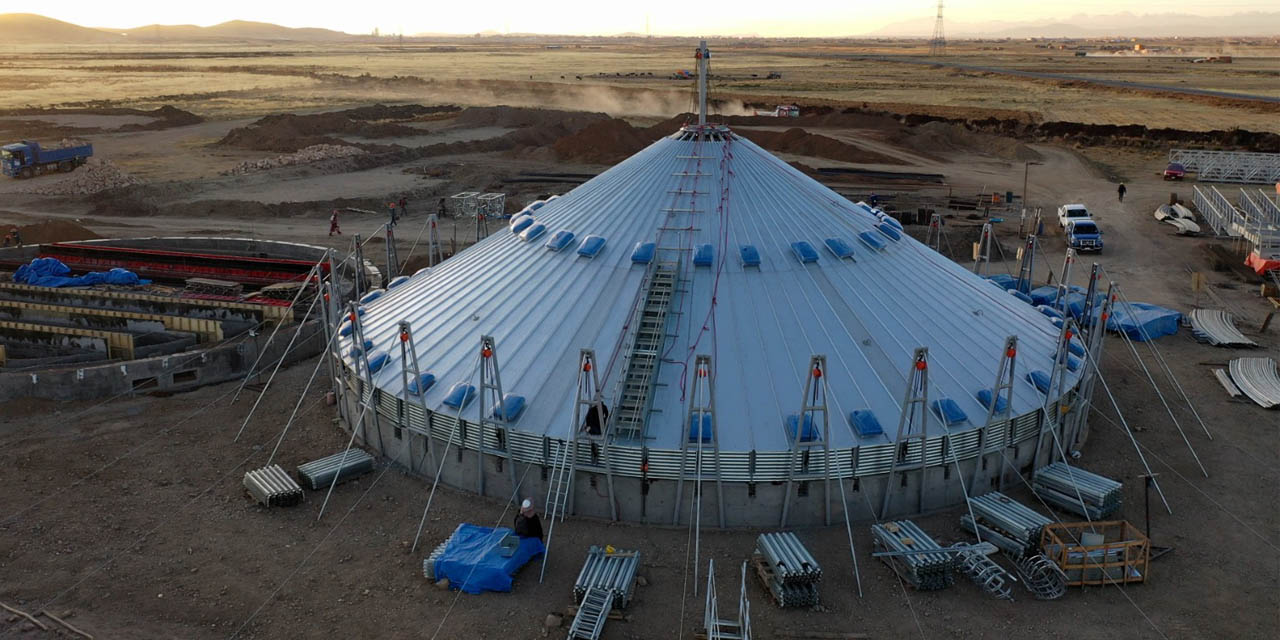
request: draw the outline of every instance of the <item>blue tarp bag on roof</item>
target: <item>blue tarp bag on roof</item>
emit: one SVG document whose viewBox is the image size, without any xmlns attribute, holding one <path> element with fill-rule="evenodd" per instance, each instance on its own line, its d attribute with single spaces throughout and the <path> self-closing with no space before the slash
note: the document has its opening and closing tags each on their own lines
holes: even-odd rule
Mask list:
<svg viewBox="0 0 1280 640">
<path fill-rule="evenodd" d="M 939 418 L 943 420 L 946 426 L 951 426 L 963 422 L 967 420 L 967 416 L 955 401 L 949 398 L 942 398 L 931 403 L 933 411 Z"/>
<path fill-rule="evenodd" d="M 693 262 L 695 266 L 712 266 L 714 259 L 714 248 L 712 244 L 706 243 L 698 245 L 694 255 Z"/>
<path fill-rule="evenodd" d="M 458 382 L 453 385 L 446 396 L 442 401 L 445 405 L 456 409 L 460 409 L 466 406 L 475 397 L 475 386 L 464 382 Z"/>
<path fill-rule="evenodd" d="M 1024 293 L 1017 291 L 1013 289 L 1009 289 L 1008 293 L 1028 304 L 1034 304 L 1034 302 L 1030 296 Z"/>
<path fill-rule="evenodd" d="M 818 440 L 820 437 L 819 429 L 813 424 L 812 414 L 806 414 L 804 420 L 803 432 L 801 433 L 800 442 L 809 442 Z M 797 425 L 800 417 L 796 414 L 791 414 L 786 419 L 786 429 L 789 438 L 794 441 L 797 437 Z"/>
<path fill-rule="evenodd" d="M 990 409 L 993 396 L 991 389 L 983 389 L 977 392 L 976 396 L 982 406 Z M 995 413 L 998 415 L 1006 411 L 1008 407 L 1008 401 L 1002 396 L 995 396 Z"/>
<path fill-rule="evenodd" d="M 834 237 L 824 239 L 825 246 L 839 259 L 849 258 L 853 257 L 854 253 L 853 247 L 842 238 Z"/>
<path fill-rule="evenodd" d="M 606 239 L 598 235 L 587 235 L 582 241 L 577 251 L 578 256 L 593 258 L 601 252 L 606 243 Z"/>
<path fill-rule="evenodd" d="M 886 236 L 895 241 L 899 241 L 901 238 L 901 233 L 891 225 L 886 222 L 882 222 L 881 224 L 877 225 L 877 229 Z"/>
<path fill-rule="evenodd" d="M 1134 341 L 1145 341 L 1168 335 L 1176 335 L 1181 316 L 1180 312 L 1150 304 L 1134 302 L 1129 305 L 1120 305 L 1113 308 L 1112 314 L 1107 323 L 1107 329 L 1113 331 L 1122 331 Z M 1095 313 L 1100 313 L 1100 309 Z"/>
<path fill-rule="evenodd" d="M 1058 291 L 1056 286 L 1051 286 L 1047 285 L 1032 289 L 1029 294 L 1035 305 L 1052 305 L 1057 298 Z"/>
<path fill-rule="evenodd" d="M 71 270 L 62 262 L 54 258 L 36 258 L 29 263 L 18 268 L 12 276 L 14 282 L 35 286 L 52 287 L 88 286 L 100 284 L 108 284 L 120 286 L 133 286 L 150 284 L 150 280 L 141 279 L 133 272 L 118 267 L 105 272 L 92 272 L 76 277 L 69 276 Z"/>
<path fill-rule="evenodd" d="M 350 336 L 353 330 L 353 326 L 350 320 L 346 320 L 342 325 L 339 330 L 339 335 L 342 337 L 346 337 Z"/>
<path fill-rule="evenodd" d="M 802 263 L 810 263 L 817 262 L 819 258 L 818 253 L 810 243 L 805 241 L 792 242 L 791 247 L 798 260 Z"/>
<path fill-rule="evenodd" d="M 1011 289 L 1016 288 L 1017 280 L 1014 276 L 1007 274 L 994 274 L 996 275 L 986 276 L 986 279 L 995 284 L 1005 289 Z"/>
<path fill-rule="evenodd" d="M 1033 370 L 1026 375 L 1026 379 L 1042 393 L 1047 393 L 1051 384 L 1051 379 L 1048 373 L 1042 370 Z"/>
<path fill-rule="evenodd" d="M 712 416 L 709 414 L 699 414 L 695 413 L 690 416 L 689 442 L 697 442 L 700 436 L 704 443 L 708 443 L 712 441 Z M 699 417 L 701 417 L 701 428 L 699 428 Z"/>
<path fill-rule="evenodd" d="M 519 234 L 530 226 L 534 224 L 535 220 L 531 215 L 523 215 L 513 219 L 511 227 L 513 234 Z"/>
<path fill-rule="evenodd" d="M 485 591 L 508 592 L 512 589 L 512 576 L 529 561 L 545 552 L 545 545 L 536 538 L 520 538 L 514 553 L 507 557 L 501 544 L 506 537 L 514 534 L 510 528 L 492 528 L 463 523 L 457 527 L 441 555 L 435 560 L 435 576 L 438 580 L 448 578 L 451 589 L 461 589 L 464 593 L 477 594 Z"/>
<path fill-rule="evenodd" d="M 353 345 L 349 351 L 349 356 L 354 359 L 358 359 L 363 355 L 366 350 L 372 349 L 373 345 L 372 340 L 366 339 L 363 343 L 363 350 L 360 345 Z"/>
<path fill-rule="evenodd" d="M 386 293 L 383 289 L 375 289 L 370 291 L 360 298 L 360 304 L 367 304 L 377 300 Z"/>
<path fill-rule="evenodd" d="M 527 242 L 531 242 L 541 236 L 545 232 L 547 227 L 544 223 L 534 222 L 534 223 L 522 232 L 521 232 L 520 237 Z"/>
<path fill-rule="evenodd" d="M 387 288 L 388 290 L 393 289 L 403 284 L 409 280 L 409 276 L 405 275 L 401 275 L 393 279 L 388 283 Z"/>
<path fill-rule="evenodd" d="M 874 415 L 871 410 L 855 410 L 850 413 L 849 420 L 861 437 L 868 437 L 882 434 L 883 430 L 878 420 Z"/>
<path fill-rule="evenodd" d="M 1053 318 L 1061 319 L 1065 316 L 1060 311 L 1046 304 L 1039 304 L 1035 308 L 1044 315 Z"/>
<path fill-rule="evenodd" d="M 503 395 L 501 407 L 495 406 L 492 412 L 494 418 L 508 422 L 513 421 L 519 417 L 526 405 L 526 401 L 524 396 L 508 393 Z"/>
<path fill-rule="evenodd" d="M 376 373 L 382 369 L 390 360 L 389 355 L 384 351 L 379 351 L 370 354 L 369 358 L 368 367 L 371 373 Z"/>
<path fill-rule="evenodd" d="M 759 267 L 761 263 L 761 258 L 758 249 L 753 245 L 740 245 L 740 256 L 744 267 L 751 267 L 749 266 Z"/>
<path fill-rule="evenodd" d="M 561 229 L 555 232 L 548 240 L 544 246 L 548 249 L 554 252 L 558 252 L 568 247 L 573 242 L 575 235 L 573 232 Z"/>
<path fill-rule="evenodd" d="M 885 241 L 875 234 L 869 231 L 863 231 L 858 234 L 860 240 L 870 248 L 877 251 L 882 251 L 885 249 L 886 245 Z"/>
<path fill-rule="evenodd" d="M 636 244 L 631 255 L 632 262 L 638 264 L 647 264 L 652 261 L 656 248 L 656 244 L 652 242 L 641 242 Z"/>
<path fill-rule="evenodd" d="M 436 377 L 430 373 L 421 373 L 417 380 L 409 380 L 407 388 L 410 394 L 418 395 L 422 392 L 430 389 L 436 382 Z"/>
</svg>

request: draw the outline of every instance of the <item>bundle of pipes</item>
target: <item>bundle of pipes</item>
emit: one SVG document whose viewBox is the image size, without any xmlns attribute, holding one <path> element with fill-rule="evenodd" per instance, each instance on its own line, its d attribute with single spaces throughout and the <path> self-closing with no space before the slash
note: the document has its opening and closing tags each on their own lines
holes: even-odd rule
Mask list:
<svg viewBox="0 0 1280 640">
<path fill-rule="evenodd" d="M 757 552 L 763 556 L 773 570 L 776 580 L 786 585 L 794 585 L 815 584 L 821 580 L 822 570 L 817 561 L 793 533 L 789 532 L 760 534 L 757 540 Z"/>
<path fill-rule="evenodd" d="M 303 499 L 303 492 L 300 486 L 278 465 L 271 465 L 259 469 L 250 471 L 245 474 L 243 483 L 249 494 L 259 503 L 265 506 L 293 506 L 300 503 Z"/>
<path fill-rule="evenodd" d="M 768 581 L 768 586 L 776 602 L 783 608 L 804 607 L 813 607 L 820 604 L 819 592 L 817 583 L 784 584 L 780 580 L 773 579 Z"/>
<path fill-rule="evenodd" d="M 1037 470 L 1033 477 L 1033 491 L 1046 502 L 1064 510 L 1080 514 L 1092 520 L 1101 519 L 1119 510 L 1122 498 L 1122 484 L 1110 478 L 1057 462 Z"/>
<path fill-rule="evenodd" d="M 985 545 L 969 545 L 962 543 L 958 543 L 952 547 L 956 550 L 960 570 L 967 574 L 973 582 L 990 595 L 999 599 L 1013 600 L 1012 593 L 1009 582 L 1014 580 L 1006 570 L 986 555 L 981 547 L 985 547 L 992 553 L 996 552 L 996 548 Z"/>
<path fill-rule="evenodd" d="M 954 584 L 957 565 L 957 554 L 946 551 L 912 521 L 904 520 L 873 525 L 872 532 L 876 549 L 898 553 L 879 557 L 917 590 L 939 590 Z"/>
<path fill-rule="evenodd" d="M 1243 393 L 1260 406 L 1267 409 L 1280 407 L 1280 374 L 1277 369 L 1277 364 L 1273 359 L 1264 357 L 1236 358 L 1229 362 L 1229 369 L 1232 380 Z"/>
<path fill-rule="evenodd" d="M 575 582 L 573 589 L 575 603 L 581 603 L 588 590 L 594 587 L 605 589 L 613 593 L 613 608 L 626 608 L 630 604 L 634 591 L 636 574 L 640 561 L 640 553 L 636 551 L 608 550 L 593 546 L 588 551 L 586 560 Z"/>
<path fill-rule="evenodd" d="M 1185 317 L 1196 339 L 1201 342 L 1206 342 L 1214 346 L 1229 347 L 1258 347 L 1257 343 L 1243 335 L 1235 326 L 1233 316 L 1229 313 L 1220 310 L 1204 309 L 1196 309 L 1188 313 Z"/>
<path fill-rule="evenodd" d="M 445 551 L 455 534 L 451 533 L 443 542 L 433 549 L 431 553 L 423 560 L 423 572 L 425 577 L 433 582 L 436 582 L 435 568 L 435 564 L 438 559 Z"/>
<path fill-rule="evenodd" d="M 355 448 L 341 452 L 297 466 L 297 472 L 300 482 L 312 490 L 326 489 L 334 484 L 336 475 L 338 484 L 372 471 L 374 464 L 373 457 L 365 451 Z"/>
<path fill-rule="evenodd" d="M 1016 559 L 1025 555 L 1037 553 L 1043 527 L 1052 522 L 1049 518 L 999 492 L 991 492 L 968 500 L 969 504 L 980 528 L 993 531 L 1000 537 L 991 541 Z M 964 514 L 961 519 L 962 526 L 978 534 L 981 539 L 988 540 L 986 532 L 975 526 L 968 514 Z M 1006 547 L 999 538 L 1016 542 L 1014 546 Z"/>
</svg>

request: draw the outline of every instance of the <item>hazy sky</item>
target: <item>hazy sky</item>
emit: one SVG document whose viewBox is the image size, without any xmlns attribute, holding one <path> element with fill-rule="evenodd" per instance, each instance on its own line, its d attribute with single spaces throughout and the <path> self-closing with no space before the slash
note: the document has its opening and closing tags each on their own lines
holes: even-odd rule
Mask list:
<svg viewBox="0 0 1280 640">
<path fill-rule="evenodd" d="M 685 0 L 650 0 L 620 3 L 596 0 L 493 0 L 469 2 L 367 0 L 354 2 L 279 0 L 148 1 L 60 0 L 20 8 L 2 0 L 0 11 L 32 11 L 85 26 L 125 28 L 154 24 L 194 24 L 204 26 L 235 19 L 269 22 L 294 27 L 321 27 L 354 33 L 366 33 L 377 27 L 384 33 L 473 33 L 487 30 L 563 34 L 608 34 L 645 31 L 647 16 L 654 35 L 740 34 L 752 33 L 769 36 L 837 36 L 870 32 L 892 22 L 931 17 L 937 4 L 928 0 L 812 0 L 805 2 L 780 2 L 776 0 L 706 0 L 699 5 Z M 1278 0 L 1230 0 L 1203 2 L 1192 5 L 1153 5 L 1150 1 L 1120 0 L 1074 0 L 1065 3 L 1040 0 L 958 0 L 947 3 L 946 18 L 959 22 L 1014 21 L 1066 19 L 1075 14 L 1152 13 L 1178 11 L 1207 15 L 1276 10 Z"/>
</svg>

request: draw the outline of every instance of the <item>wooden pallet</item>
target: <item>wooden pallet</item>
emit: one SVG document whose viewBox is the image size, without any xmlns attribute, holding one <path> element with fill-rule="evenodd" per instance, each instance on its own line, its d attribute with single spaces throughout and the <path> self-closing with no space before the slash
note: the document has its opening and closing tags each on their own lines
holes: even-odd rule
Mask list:
<svg viewBox="0 0 1280 640">
<path fill-rule="evenodd" d="M 763 591 L 776 606 L 782 608 L 783 604 L 778 598 L 770 586 L 770 584 L 774 579 L 775 573 L 769 564 L 760 553 L 753 553 L 750 560 L 755 575 Z"/>
</svg>

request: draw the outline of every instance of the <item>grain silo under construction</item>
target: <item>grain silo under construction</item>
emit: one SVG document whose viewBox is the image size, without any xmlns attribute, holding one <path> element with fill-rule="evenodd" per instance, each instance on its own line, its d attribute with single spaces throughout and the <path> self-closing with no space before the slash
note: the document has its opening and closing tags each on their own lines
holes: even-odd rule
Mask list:
<svg viewBox="0 0 1280 640">
<path fill-rule="evenodd" d="M 871 207 L 852 203 L 724 126 L 705 123 L 705 107 L 696 120 L 564 195 L 526 209 L 505 228 L 434 268 L 418 273 L 365 303 L 339 331 L 344 422 L 367 446 L 428 478 L 493 497 L 532 496 L 552 512 L 663 524 L 698 518 L 711 526 L 798 526 L 917 513 L 963 502 L 966 488 L 991 488 L 1077 447 L 1085 422 L 1066 408 L 1089 368 L 1083 342 L 1058 321 L 906 235 L 896 221 Z"/>
</svg>

